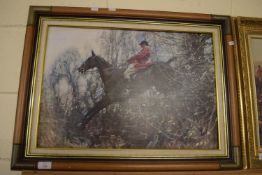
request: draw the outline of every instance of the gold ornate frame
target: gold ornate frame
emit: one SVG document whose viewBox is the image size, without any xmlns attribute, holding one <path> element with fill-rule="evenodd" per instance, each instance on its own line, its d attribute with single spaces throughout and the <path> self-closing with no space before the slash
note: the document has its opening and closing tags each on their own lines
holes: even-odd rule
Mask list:
<svg viewBox="0 0 262 175">
<path fill-rule="evenodd" d="M 262 19 L 256 18 L 239 17 L 235 18 L 235 22 L 238 42 L 238 48 L 239 58 L 237 64 L 237 71 L 239 92 L 240 104 L 240 108 L 242 128 L 241 129 L 242 133 L 243 147 L 243 161 L 246 168 L 261 168 L 262 166 L 261 155 L 262 151 L 259 145 L 259 135 L 258 112 L 257 101 L 255 81 L 255 76 L 254 61 L 252 57 L 251 44 L 251 39 L 257 36 L 262 37 Z"/>
<path fill-rule="evenodd" d="M 27 169 L 34 170 L 38 169 L 53 170 L 75 170 L 118 171 L 164 171 L 187 170 L 210 170 L 233 169 L 238 169 L 242 167 L 240 147 L 238 112 L 238 106 L 236 90 L 236 80 L 234 62 L 233 38 L 232 34 L 230 17 L 204 14 L 196 14 L 180 13 L 132 10 L 121 10 L 111 11 L 107 9 L 75 8 L 65 7 L 31 7 L 28 20 L 23 58 L 17 107 L 16 121 L 13 144 L 12 169 Z M 222 95 L 224 99 L 223 105 L 226 113 L 224 117 L 226 124 L 221 129 L 228 134 L 224 144 L 225 152 L 222 156 L 217 156 L 215 153 L 205 157 L 192 154 L 188 156 L 168 158 L 167 153 L 161 155 L 161 151 L 154 157 L 142 157 L 144 156 L 130 157 L 125 156 L 118 158 L 119 157 L 100 156 L 93 158 L 87 155 L 81 155 L 64 157 L 48 155 L 48 153 L 37 156 L 28 154 L 30 151 L 28 147 L 30 140 L 27 133 L 30 133 L 31 123 L 30 110 L 32 106 L 32 102 L 35 97 L 33 92 L 35 87 L 33 85 L 38 78 L 35 65 L 38 60 L 38 54 L 42 51 L 38 49 L 39 43 L 37 42 L 39 35 L 39 21 L 46 18 L 56 18 L 59 22 L 59 19 L 68 18 L 72 20 L 82 18 L 90 18 L 102 20 L 108 19 L 121 21 L 124 23 L 129 20 L 147 22 L 154 21 L 160 24 L 169 23 L 197 25 L 195 24 L 219 26 L 221 34 L 221 41 L 218 42 L 222 53 L 217 60 L 221 62 L 219 75 L 222 79 L 216 81 L 220 87 L 224 88 Z"/>
</svg>

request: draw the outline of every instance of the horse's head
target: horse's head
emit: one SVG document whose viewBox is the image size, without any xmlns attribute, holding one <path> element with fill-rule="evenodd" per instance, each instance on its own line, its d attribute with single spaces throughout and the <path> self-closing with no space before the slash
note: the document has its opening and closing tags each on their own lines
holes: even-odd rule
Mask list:
<svg viewBox="0 0 262 175">
<path fill-rule="evenodd" d="M 92 55 L 86 59 L 86 62 L 85 60 L 78 69 L 79 72 L 84 73 L 88 70 L 93 68 L 96 67 L 96 59 L 97 57 L 93 50 L 92 51 Z"/>
</svg>

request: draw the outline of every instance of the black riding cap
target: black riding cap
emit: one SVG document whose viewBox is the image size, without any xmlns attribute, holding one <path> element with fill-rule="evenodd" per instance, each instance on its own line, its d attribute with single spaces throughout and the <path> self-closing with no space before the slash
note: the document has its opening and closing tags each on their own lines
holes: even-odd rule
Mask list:
<svg viewBox="0 0 262 175">
<path fill-rule="evenodd" d="M 146 44 L 144 45 L 149 46 L 148 42 L 146 40 L 142 40 L 144 41 L 141 41 L 139 45 L 141 45 Z"/>
</svg>

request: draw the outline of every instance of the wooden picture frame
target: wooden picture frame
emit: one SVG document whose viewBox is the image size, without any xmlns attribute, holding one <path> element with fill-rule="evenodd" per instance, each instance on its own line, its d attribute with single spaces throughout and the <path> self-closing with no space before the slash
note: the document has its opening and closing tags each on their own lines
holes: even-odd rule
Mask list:
<svg viewBox="0 0 262 175">
<path fill-rule="evenodd" d="M 240 105 L 242 129 L 243 145 L 243 152 L 245 153 L 243 159 L 246 168 L 261 168 L 262 166 L 261 155 L 262 151 L 260 142 L 261 140 L 261 133 L 258 131 L 262 129 L 259 123 L 260 108 L 259 95 L 260 94 L 259 87 L 259 79 L 257 75 L 259 71 L 258 68 L 260 63 L 258 57 L 258 52 L 260 37 L 262 37 L 262 20 L 258 18 L 239 17 L 235 19 L 235 24 L 237 33 L 238 45 L 239 61 L 237 62 L 238 70 L 237 72 L 239 81 L 238 85 L 239 89 Z M 258 41 L 258 43 L 255 42 Z"/>
<path fill-rule="evenodd" d="M 122 171 L 158 171 L 238 169 L 242 166 L 241 159 L 235 70 L 234 63 L 233 37 L 231 32 L 230 17 L 204 14 L 197 14 L 116 9 L 116 11 L 104 9 L 60 7 L 31 7 L 28 20 L 21 73 L 13 146 L 12 169 L 21 170 L 67 170 Z M 125 78 L 126 72 L 130 65 L 134 72 Z M 145 47 L 150 57 L 141 56 Z M 125 68 L 121 67 L 128 63 Z M 121 49 L 116 50 L 116 46 Z"/>
</svg>

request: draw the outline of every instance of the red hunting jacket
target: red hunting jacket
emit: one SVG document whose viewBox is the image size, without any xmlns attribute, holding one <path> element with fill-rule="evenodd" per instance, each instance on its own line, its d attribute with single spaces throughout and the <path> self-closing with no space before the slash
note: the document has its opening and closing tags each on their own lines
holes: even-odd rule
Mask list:
<svg viewBox="0 0 262 175">
<path fill-rule="evenodd" d="M 133 56 L 129 59 L 126 61 L 130 64 L 134 64 L 134 66 L 137 70 L 144 69 L 153 64 L 151 62 L 147 62 L 149 57 L 150 57 L 150 49 L 147 47 L 146 47 L 142 49 L 141 48 L 140 52 Z"/>
</svg>

